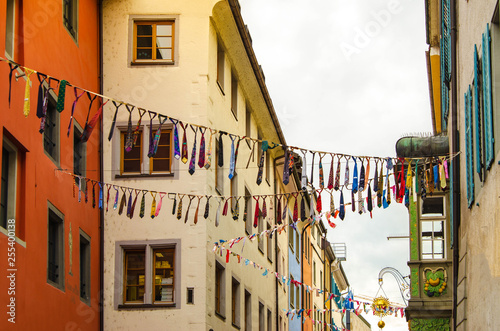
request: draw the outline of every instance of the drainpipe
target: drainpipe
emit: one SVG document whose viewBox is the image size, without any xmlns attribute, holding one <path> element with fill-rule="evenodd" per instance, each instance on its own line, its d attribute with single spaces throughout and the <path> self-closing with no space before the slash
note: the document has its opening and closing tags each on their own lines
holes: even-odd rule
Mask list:
<svg viewBox="0 0 500 331">
<path fill-rule="evenodd" d="M 302 231 L 301 236 L 301 242 L 302 248 L 300 254 L 301 252 L 301 282 L 304 283 L 303 275 L 304 261 L 304 234 L 306 230 L 311 224 L 311 222 L 309 222 L 309 223 L 305 225 Z M 301 305 L 303 309 L 304 307 L 304 297 L 305 291 L 303 291 L 301 299 Z M 302 315 L 302 322 L 304 322 L 304 315 L 305 309 Z"/>
<path fill-rule="evenodd" d="M 277 328 L 275 329 L 279 330 L 280 325 L 279 324 L 279 302 L 278 287 L 279 289 L 278 279 L 276 278 L 275 282 L 276 292 L 275 290 L 276 298 L 276 308 L 275 306 L 276 312 L 276 324 Z M 275 234 L 274 238 L 275 246 L 275 270 L 278 274 L 280 272 L 279 271 L 277 267 L 278 265 L 278 257 L 279 259 L 277 252 L 278 243 L 277 239 L 278 235 Z M 273 159 L 273 169 L 275 175 L 276 173 L 276 164 L 279 159 L 283 159 L 285 155 L 283 155 Z M 277 189 L 276 181 L 275 180 L 273 184 L 274 190 L 274 199 L 276 199 Z M 277 210 L 275 207 L 275 221 L 277 218 Z M 276 200 L 274 204 L 276 207 L 277 205 Z M 285 286 L 285 284 L 282 285 Z"/>
<path fill-rule="evenodd" d="M 454 239 L 453 249 L 453 330 L 456 330 L 457 296 L 458 273 L 459 263 L 459 236 L 458 232 L 461 215 L 460 214 L 460 165 L 459 146 L 459 136 L 457 102 L 457 75 L 456 70 L 457 66 L 456 51 L 457 36 L 456 11 L 456 0 L 450 0 L 451 31 L 451 89 L 452 93 L 451 106 L 452 121 L 451 126 L 452 134 L 451 151 L 452 155 L 457 155 L 453 161 L 453 209 L 453 241 Z"/>
<path fill-rule="evenodd" d="M 104 311 L 103 307 L 104 287 L 104 208 L 101 208 L 99 220 L 100 226 L 99 260 L 100 279 L 99 282 L 99 293 L 98 297 L 99 305 L 99 330 L 104 331 Z M 100 94 L 103 95 L 103 23 L 103 10 L 102 8 L 103 0 L 99 0 L 98 6 L 99 14 L 99 84 Z M 101 184 L 103 181 L 103 118 L 101 118 L 100 125 L 100 144 L 99 148 L 100 160 L 100 170 L 99 172 Z"/>
</svg>

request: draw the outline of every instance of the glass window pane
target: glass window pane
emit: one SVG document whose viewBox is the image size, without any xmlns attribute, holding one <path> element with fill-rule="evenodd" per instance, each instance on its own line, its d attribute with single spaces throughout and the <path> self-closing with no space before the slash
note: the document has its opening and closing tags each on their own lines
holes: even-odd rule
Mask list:
<svg viewBox="0 0 500 331">
<path fill-rule="evenodd" d="M 152 47 L 152 37 L 137 37 L 137 47 Z"/>
<path fill-rule="evenodd" d="M 157 158 L 161 158 L 165 159 L 170 157 L 170 146 L 168 145 L 162 145 L 164 146 L 159 145 L 157 149 L 157 151 L 154 157 Z"/>
<path fill-rule="evenodd" d="M 422 244 L 422 254 L 427 254 L 432 253 L 432 241 L 423 241 Z"/>
<path fill-rule="evenodd" d="M 145 258 L 145 251 L 129 251 L 125 253 L 125 282 L 126 286 L 125 297 L 125 301 L 144 301 Z"/>
<path fill-rule="evenodd" d="M 166 49 L 157 49 L 156 56 L 156 57 L 159 61 L 161 59 L 168 60 L 172 60 L 172 49 L 168 48 Z"/>
<path fill-rule="evenodd" d="M 422 257 L 422 259 L 433 259 L 433 255 L 431 254 L 423 254 Z"/>
<path fill-rule="evenodd" d="M 137 49 L 137 59 L 152 59 L 152 49 Z"/>
<path fill-rule="evenodd" d="M 172 25 L 168 24 L 169 25 L 157 25 L 156 30 L 157 36 L 171 36 L 172 34 Z"/>
<path fill-rule="evenodd" d="M 432 226 L 432 222 L 428 221 L 424 221 L 426 222 L 421 222 L 422 230 L 422 232 L 431 232 L 433 231 Z"/>
<path fill-rule="evenodd" d="M 137 35 L 147 35 L 151 36 L 152 34 L 152 25 L 144 25 L 140 24 L 142 25 L 137 25 Z"/>
<path fill-rule="evenodd" d="M 172 38 L 170 37 L 157 37 L 156 40 L 156 46 L 160 48 L 166 48 L 164 47 L 171 48 L 172 46 Z"/>
<path fill-rule="evenodd" d="M 441 240 L 434 240 L 434 253 L 438 253 L 442 254 L 444 251 L 444 246 L 443 248 L 444 242 Z"/>
<path fill-rule="evenodd" d="M 174 249 L 155 249 L 154 252 L 154 276 L 155 274 L 154 283 L 154 297 L 155 301 L 169 302 L 173 302 L 174 296 Z"/>
<path fill-rule="evenodd" d="M 141 155 L 141 150 L 140 145 L 136 144 L 129 152 L 127 152 L 124 147 L 124 158 L 127 159 L 139 159 Z"/>
<path fill-rule="evenodd" d="M 153 162 L 153 172 L 169 172 L 170 170 L 170 160 L 168 159 L 154 159 Z"/>
<path fill-rule="evenodd" d="M 141 162 L 138 158 L 137 160 L 133 159 L 135 160 L 124 160 L 123 168 L 123 172 L 140 172 L 141 166 Z"/>
<path fill-rule="evenodd" d="M 425 216 L 443 216 L 444 214 L 444 198 L 442 197 L 427 197 L 426 199 L 422 201 L 422 215 Z"/>
<path fill-rule="evenodd" d="M 434 221 L 433 224 L 434 228 L 434 232 L 442 232 L 443 230 L 443 222 L 441 221 Z"/>
</svg>

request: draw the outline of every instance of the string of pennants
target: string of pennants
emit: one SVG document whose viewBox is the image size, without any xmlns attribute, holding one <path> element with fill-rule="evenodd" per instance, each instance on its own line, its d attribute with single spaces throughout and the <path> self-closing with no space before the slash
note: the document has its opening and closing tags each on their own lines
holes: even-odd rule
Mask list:
<svg viewBox="0 0 500 331">
<path fill-rule="evenodd" d="M 37 115 L 40 119 L 40 133 L 44 133 L 47 111 L 49 92 L 58 88 L 59 92 L 56 108 L 61 113 L 64 109 L 66 88 L 73 87 L 75 97 L 72 107 L 68 130 L 69 137 L 77 101 L 86 93 L 90 103 L 85 125 L 81 138 L 83 142 L 88 140 L 97 122 L 102 115 L 104 105 L 111 101 L 116 107 L 107 140 L 112 140 L 119 108 L 124 104 L 128 114 L 128 126 L 125 141 L 125 151 L 130 152 L 137 141 L 143 117 L 147 112 L 151 128 L 156 117 L 159 125 L 156 132 L 151 132 L 149 139 L 148 157 L 154 157 L 157 151 L 163 125 L 169 120 L 173 125 L 174 157 L 185 164 L 189 161 L 188 172 L 193 175 L 197 167 L 207 169 L 211 168 L 213 138 L 218 136 L 218 167 L 224 166 L 224 136 L 228 136 L 231 142 L 231 148 L 229 164 L 229 180 L 234 177 L 237 161 L 238 151 L 241 140 L 247 140 L 252 147 L 249 161 L 254 158 L 257 142 L 261 143 L 256 184 L 261 184 L 266 151 L 279 147 L 283 148 L 285 160 L 282 179 L 285 185 L 289 183 L 289 178 L 295 166 L 295 155 L 302 158 L 302 188 L 314 187 L 314 178 L 315 158 L 318 153 L 319 191 L 324 189 L 340 191 L 342 201 L 343 189 L 350 190 L 354 203 L 354 194 L 358 193 L 358 201 L 362 201 L 361 192 L 366 190 L 369 201 L 372 187 L 378 198 L 377 205 L 386 205 L 380 198 L 384 195 L 386 202 L 390 205 L 390 180 L 389 171 L 393 172 L 394 194 L 398 203 L 406 201 L 406 189 L 411 193 L 417 194 L 421 187 L 423 197 L 426 193 L 435 189 L 446 189 L 446 181 L 448 177 L 448 159 L 455 156 L 424 158 L 402 158 L 367 156 L 357 156 L 345 154 L 311 150 L 243 136 L 204 126 L 181 121 L 181 120 L 102 95 L 74 85 L 65 80 L 58 79 L 0 57 L 10 67 L 9 80 L 9 107 L 10 101 L 12 75 L 14 71 L 23 69 L 26 83 L 23 112 L 26 117 L 30 114 L 30 76 L 35 72 L 39 81 Z M 328 180 L 325 185 L 323 158 L 330 154 L 330 168 Z M 194 134 L 191 156 L 189 156 L 187 133 L 190 127 Z M 90 118 L 93 103 L 98 96 L 102 99 L 97 112 Z M 307 154 L 312 153 L 311 177 L 307 177 Z M 132 121 L 134 111 L 139 117 L 134 129 Z M 373 176 L 369 173 L 372 158 L 375 164 Z M 341 160 L 345 165 L 343 182 L 341 178 Z M 350 174 L 350 162 L 354 163 L 352 181 Z M 201 136 L 199 150 L 197 146 L 198 131 Z M 209 131 L 210 135 L 207 143 L 205 136 Z M 182 141 L 179 137 L 182 128 Z M 44 83 L 48 86 L 44 91 Z M 298 151 L 303 155 L 299 156 Z"/>
<path fill-rule="evenodd" d="M 316 295 L 324 295 L 328 301 L 341 296 L 303 283 L 281 274 L 271 269 L 265 267 L 217 243 L 215 243 L 212 251 L 222 257 L 225 257 L 225 262 L 229 263 L 231 256 L 237 260 L 238 264 L 245 266 L 253 267 L 257 270 L 264 272 L 260 275 L 267 277 L 271 275 L 275 277 L 280 281 L 287 286 L 293 285 L 296 287 L 301 287 L 308 293 L 316 293 Z M 385 312 L 387 314 L 400 311 L 402 316 L 404 316 L 404 308 L 387 306 Z M 355 311 L 361 312 L 360 306 L 362 302 L 357 300 L 352 300 L 359 305 Z M 369 311 L 364 304 L 362 311 L 368 312 Z M 252 236 L 251 241 L 257 236 Z M 304 309 L 298 311 L 302 313 Z"/>
</svg>

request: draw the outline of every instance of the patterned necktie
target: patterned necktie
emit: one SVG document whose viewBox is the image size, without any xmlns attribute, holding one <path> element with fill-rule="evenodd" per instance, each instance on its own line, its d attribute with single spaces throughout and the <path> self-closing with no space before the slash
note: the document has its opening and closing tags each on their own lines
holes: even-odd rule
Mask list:
<svg viewBox="0 0 500 331">
<path fill-rule="evenodd" d="M 331 162 L 329 174 L 328 184 L 327 188 L 330 190 L 332 190 L 334 186 L 334 154 L 331 154 Z"/>
<path fill-rule="evenodd" d="M 353 179 L 352 187 L 352 191 L 354 194 L 357 193 L 358 189 L 358 174 L 357 161 L 355 157 L 352 157 L 354 162 Z"/>
<path fill-rule="evenodd" d="M 367 202 L 367 207 L 370 214 L 370 217 L 372 217 L 373 203 L 371 190 L 371 186 L 369 183 L 368 187 Z"/>
<path fill-rule="evenodd" d="M 184 196 L 185 195 L 179 196 L 180 199 L 179 204 L 177 209 L 177 213 L 176 217 L 179 221 L 181 219 L 182 215 L 182 203 Z"/>
<path fill-rule="evenodd" d="M 303 154 L 302 161 L 302 175 L 301 182 L 302 190 L 306 190 L 307 188 L 308 181 L 307 174 L 307 163 L 306 158 L 307 150 L 301 150 L 302 154 Z"/>
<path fill-rule="evenodd" d="M 210 206 L 209 201 L 211 197 L 212 196 L 206 196 L 207 201 L 206 202 L 204 213 L 204 218 L 207 219 L 209 215 L 209 210 Z"/>
<path fill-rule="evenodd" d="M 236 159 L 235 153 L 236 153 L 235 149 L 235 145 L 234 143 L 237 136 L 232 134 L 229 134 L 229 136 L 231 140 L 231 146 L 230 163 L 230 167 L 229 174 L 228 176 L 230 180 L 234 177 L 235 167 L 235 157 Z"/>
<path fill-rule="evenodd" d="M 119 192 L 117 187 L 113 186 L 113 188 L 114 188 L 116 192 L 113 208 L 115 211 L 118 207 L 118 204 Z"/>
<path fill-rule="evenodd" d="M 248 220 L 248 216 L 247 218 L 248 212 L 248 199 L 250 199 L 249 197 L 245 196 L 244 197 L 244 206 L 243 221 L 245 224 L 245 226 Z"/>
<path fill-rule="evenodd" d="M 187 163 L 188 159 L 188 152 L 187 139 L 187 135 L 186 130 L 188 126 L 188 124 L 184 124 L 181 122 L 179 122 L 183 130 L 182 150 L 181 153 L 181 161 L 185 164 Z"/>
<path fill-rule="evenodd" d="M 263 218 L 266 218 L 267 216 L 267 211 L 266 200 L 267 196 L 263 196 L 263 204 L 261 213 Z"/>
<path fill-rule="evenodd" d="M 126 204 L 126 193 L 124 188 L 122 188 L 122 199 L 121 197 L 120 205 L 118 213 L 120 216 L 123 212 L 123 210 Z"/>
<path fill-rule="evenodd" d="M 313 154 L 312 159 L 311 171 L 310 182 L 312 186 L 314 186 L 313 182 L 314 176 L 314 161 L 316 153 L 316 152 L 309 151 Z"/>
<path fill-rule="evenodd" d="M 341 190 L 340 200 L 339 215 L 339 216 L 341 220 L 344 220 L 345 216 L 345 208 L 344 203 L 343 190 Z"/>
<path fill-rule="evenodd" d="M 370 158 L 367 158 L 367 164 L 365 172 L 364 188 L 363 190 L 365 189 L 367 184 L 369 183 L 370 169 Z"/>
<path fill-rule="evenodd" d="M 193 150 L 192 148 L 191 158 L 188 172 L 191 174 L 189 175 L 193 175 L 195 171 L 196 155 L 196 150 L 197 136 L 198 128 L 191 125 L 192 130 L 193 130 L 195 135 L 194 137 Z"/>
<path fill-rule="evenodd" d="M 153 195 L 153 192 L 150 192 L 151 196 L 153 197 L 153 201 L 152 201 L 150 217 L 153 219 L 155 217 L 156 207 L 156 197 L 157 193 L 155 191 Z"/>
<path fill-rule="evenodd" d="M 144 114 L 146 113 L 146 110 L 138 107 L 138 110 L 140 117 L 138 121 L 135 129 L 133 133 L 133 141 L 132 146 L 135 146 L 137 142 L 138 137 L 140 132 L 142 119 Z M 102 105 L 101 108 L 102 110 Z"/>
<path fill-rule="evenodd" d="M 344 187 L 348 188 L 349 182 L 349 157 L 346 157 L 346 165 L 345 170 L 344 183 Z"/>
<path fill-rule="evenodd" d="M 179 138 L 177 125 L 179 121 L 175 119 L 171 118 L 170 117 L 170 121 L 173 123 L 174 127 L 174 159 L 175 157 L 178 161 L 180 159 L 180 155 Z"/>
<path fill-rule="evenodd" d="M 222 140 L 224 134 L 225 136 L 227 133 L 223 131 L 219 131 L 218 151 L 218 155 L 217 158 L 218 162 L 218 166 L 222 168 L 224 165 L 224 157 L 223 138 Z"/>
<path fill-rule="evenodd" d="M 323 190 L 322 188 L 321 190 L 319 190 L 318 196 L 316 204 L 316 209 L 318 213 L 321 213 L 322 211 L 322 203 L 321 194 Z"/>
<path fill-rule="evenodd" d="M 355 198 L 354 194 L 355 194 L 353 190 L 351 190 L 351 206 L 352 212 L 355 212 L 356 210 L 355 202 Z"/>
<path fill-rule="evenodd" d="M 127 205 L 127 211 L 126 216 L 130 218 L 130 216 L 132 205 L 132 197 L 133 189 L 128 189 L 129 193 L 129 197 Z"/>
<path fill-rule="evenodd" d="M 199 130 L 201 134 L 200 143 L 200 147 L 198 159 L 198 166 L 201 168 L 203 168 L 205 164 L 205 139 L 204 135 L 206 130 L 206 128 L 204 128 L 200 127 Z"/>
<path fill-rule="evenodd" d="M 169 117 L 159 114 L 158 113 L 158 117 L 159 125 L 154 137 L 152 145 L 150 147 L 149 154 L 148 152 L 148 157 L 154 157 L 155 154 L 156 156 L 158 145 L 159 145 L 159 141 L 161 137 L 161 130 L 162 126 L 168 118 Z"/>
<path fill-rule="evenodd" d="M 132 107 L 130 109 L 128 104 L 124 105 L 129 113 L 127 129 L 127 132 L 125 140 L 125 151 L 129 153 L 132 149 L 133 145 L 133 140 L 132 121 L 132 113 L 135 108 L 134 106 L 130 106 Z"/>
<path fill-rule="evenodd" d="M 103 185 L 100 181 L 99 184 L 99 209 L 103 209 Z"/>
<path fill-rule="evenodd" d="M 43 109 L 43 104 L 45 97 L 46 93 L 44 93 L 44 85 L 43 85 L 47 78 L 47 75 L 43 74 L 44 73 L 37 72 L 37 76 L 39 83 L 38 95 L 37 104 L 37 110 L 36 114 L 38 118 L 42 118 L 43 114 L 42 107 Z"/>
<path fill-rule="evenodd" d="M 263 171 L 264 164 L 265 152 L 266 151 L 268 147 L 268 143 L 267 141 L 263 141 L 262 143 L 261 150 L 261 154 L 258 166 L 258 173 L 256 182 L 258 186 L 259 185 L 260 185 L 262 181 Z M 286 163 L 286 155 L 285 157 L 285 165 Z"/>
<path fill-rule="evenodd" d="M 209 169 L 211 165 L 212 151 L 212 141 L 213 135 L 216 131 L 212 129 L 210 129 L 210 136 L 209 140 L 207 156 L 207 160 L 204 166 L 207 169 Z"/>
<path fill-rule="evenodd" d="M 256 201 L 256 205 L 254 215 L 254 220 L 253 227 L 257 229 L 259 216 L 260 215 L 259 202 L 259 196 L 255 196 L 252 198 Z"/>
<path fill-rule="evenodd" d="M 358 212 L 360 215 L 364 213 L 364 201 L 362 195 L 362 191 L 360 190 L 358 190 Z"/>
<path fill-rule="evenodd" d="M 293 214 L 292 219 L 294 223 L 298 221 L 298 193 L 296 192 L 297 193 L 292 193 L 292 195 L 294 198 L 295 199 L 294 204 Z"/>
<path fill-rule="evenodd" d="M 283 178 L 283 182 L 286 186 L 289 182 L 289 156 L 290 158 L 288 148 L 287 146 L 283 146 L 284 151 L 285 155 L 284 163 Z M 261 163 L 263 163 L 263 155 L 261 158 Z"/>
<path fill-rule="evenodd" d="M 276 196 L 277 202 L 276 216 L 277 218 L 277 224 L 282 224 L 281 211 L 281 198 L 280 196 Z"/>
<path fill-rule="evenodd" d="M 69 137 L 71 131 L 73 118 L 76 105 L 80 98 L 81 97 L 85 94 L 85 91 L 83 91 L 79 96 L 77 91 L 78 91 L 76 87 L 74 87 L 75 100 L 74 101 L 72 107 L 70 119 L 68 127 L 67 136 Z M 114 118 L 112 129 L 114 128 L 114 123 L 116 119 L 116 113 L 115 114 L 115 120 Z M 116 112 L 117 112 L 119 107 L 118 105 Z M 110 135 L 112 135 L 112 132 L 110 132 Z"/>
<path fill-rule="evenodd" d="M 287 220 L 287 213 L 289 201 L 290 194 L 289 194 L 285 195 L 285 197 L 286 201 L 283 206 L 282 220 L 285 221 Z"/>
<path fill-rule="evenodd" d="M 31 75 L 34 71 L 30 69 L 26 68 L 25 69 L 26 83 L 25 90 L 25 94 L 23 112 L 25 117 L 29 117 L 28 116 L 30 112 L 30 83 L 31 85 L 30 77 Z"/>
<path fill-rule="evenodd" d="M 233 220 L 238 220 L 239 216 L 239 201 L 240 197 L 233 197 L 234 200 L 235 198 L 235 203 L 234 207 L 235 208 L 231 207 L 232 216 Z"/>
<path fill-rule="evenodd" d="M 382 207 L 382 202 L 384 181 L 383 172 L 383 161 L 382 161 L 380 170 L 379 175 L 378 183 L 377 200 L 377 205 L 379 208 Z"/>
<path fill-rule="evenodd" d="M 85 127 L 82 134 L 81 139 L 83 142 L 87 142 L 96 125 L 97 122 L 101 116 L 103 111 L 103 107 L 110 101 L 106 100 L 103 104 L 101 99 L 101 104 L 97 112 L 88 123 L 86 123 Z M 134 143 L 135 145 L 135 140 Z"/>
<path fill-rule="evenodd" d="M 320 152 L 319 157 L 320 155 L 319 166 L 319 185 L 322 190 L 324 187 L 324 175 L 322 163 L 322 160 L 324 156 Z"/>
<path fill-rule="evenodd" d="M 378 184 L 379 186 L 378 179 L 378 164 L 379 160 L 378 159 L 375 161 L 375 165 L 374 180 L 374 184 L 373 191 L 376 192 L 378 191 Z"/>
<path fill-rule="evenodd" d="M 300 213 L 300 217 L 301 221 L 305 221 L 306 217 L 305 199 L 305 193 L 303 192 L 301 192 L 301 200 Z"/>
<path fill-rule="evenodd" d="M 135 190 L 135 195 L 134 200 L 131 207 L 129 218 L 132 219 L 134 214 L 136 204 L 140 190 L 136 189 Z"/>
<path fill-rule="evenodd" d="M 108 136 L 108 141 L 112 141 L 111 140 L 113 136 L 115 126 L 118 112 L 119 108 L 122 104 L 122 103 L 117 104 L 115 101 L 112 101 L 115 107 L 115 111 L 110 129 Z M 73 112 L 77 100 L 75 100 L 73 104 L 72 111 Z M 69 130 L 68 132 L 68 137 L 69 135 Z"/>
<path fill-rule="evenodd" d="M 336 168 L 335 181 L 334 188 L 337 192 L 339 190 L 340 184 L 340 177 L 341 169 L 340 156 L 338 156 L 337 169 Z"/>
<path fill-rule="evenodd" d="M 365 187 L 365 169 L 364 164 L 362 159 L 361 161 L 362 163 L 360 172 L 359 177 L 359 185 L 358 190 L 360 191 L 364 191 Z"/>
<path fill-rule="evenodd" d="M 66 80 L 61 80 L 59 84 L 58 98 L 57 99 L 56 110 L 60 113 L 64 110 L 65 104 L 65 97 L 66 87 L 68 83 Z"/>
<path fill-rule="evenodd" d="M 335 214 L 335 206 L 334 202 L 333 193 L 332 191 L 328 192 L 330 193 L 330 214 L 335 217 L 336 217 Z"/>
</svg>

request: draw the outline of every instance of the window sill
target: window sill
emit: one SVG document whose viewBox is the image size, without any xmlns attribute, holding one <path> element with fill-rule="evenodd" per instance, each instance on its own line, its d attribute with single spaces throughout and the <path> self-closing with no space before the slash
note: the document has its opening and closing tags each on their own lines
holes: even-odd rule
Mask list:
<svg viewBox="0 0 500 331">
<path fill-rule="evenodd" d="M 119 175 L 115 175 L 115 179 L 119 179 L 138 178 L 144 178 L 167 177 L 174 177 L 174 173 L 155 173 L 153 174 L 129 174 Z"/>
<path fill-rule="evenodd" d="M 225 93 L 223 88 L 220 82 L 217 80 L 217 86 L 219 87 L 220 91 L 221 92 L 224 97 L 225 95 Z"/>
<path fill-rule="evenodd" d="M 216 311 L 215 314 L 217 317 L 224 321 L 226 320 L 226 317 L 224 316 L 220 313 Z"/>
<path fill-rule="evenodd" d="M 240 326 L 236 325 L 237 324 L 232 323 L 232 327 L 239 330 L 241 329 Z"/>
<path fill-rule="evenodd" d="M 164 308 L 175 308 L 177 304 L 173 303 L 169 303 L 171 304 L 122 304 L 118 305 L 118 309 L 145 309 Z"/>
<path fill-rule="evenodd" d="M 175 62 L 173 61 L 152 60 L 144 60 L 142 61 L 133 61 L 129 64 L 132 66 L 155 65 L 175 65 Z"/>
</svg>

